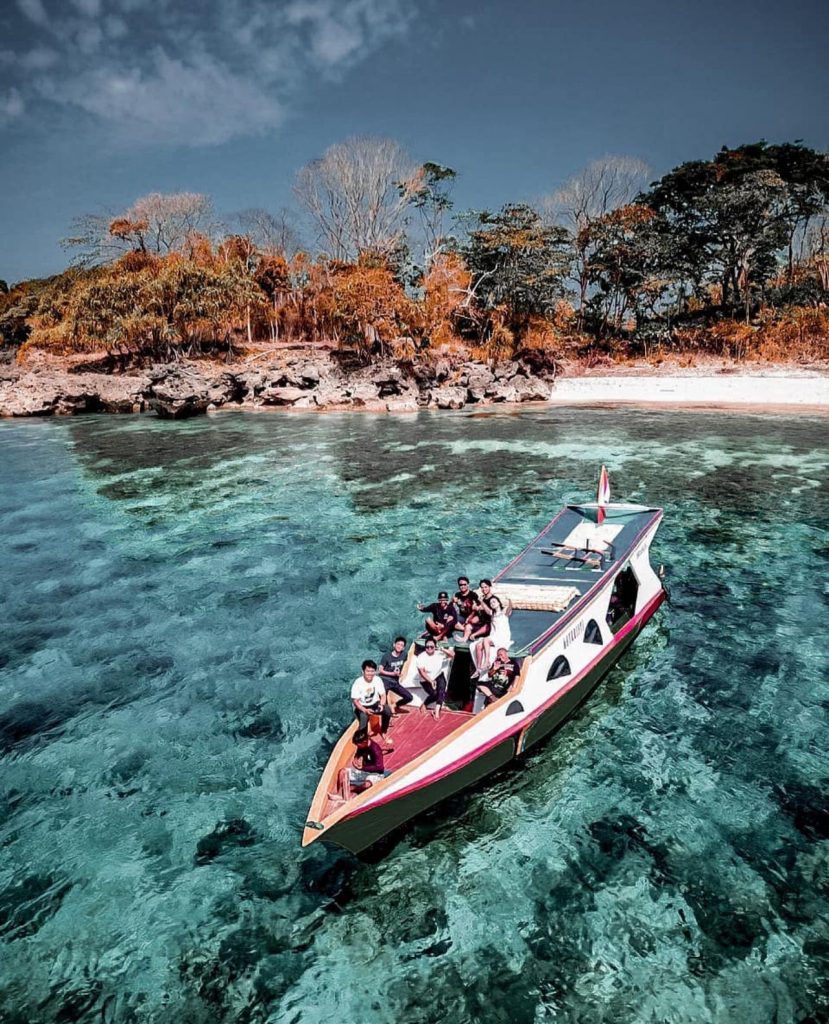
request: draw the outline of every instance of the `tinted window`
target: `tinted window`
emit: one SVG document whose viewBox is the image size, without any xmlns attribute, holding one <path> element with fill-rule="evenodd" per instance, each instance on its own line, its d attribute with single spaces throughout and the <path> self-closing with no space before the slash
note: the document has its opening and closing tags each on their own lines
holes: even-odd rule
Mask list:
<svg viewBox="0 0 829 1024">
<path fill-rule="evenodd" d="M 558 656 L 553 662 L 548 672 L 547 677 L 548 681 L 563 677 L 571 674 L 571 669 L 568 660 L 563 656 Z"/>
<path fill-rule="evenodd" d="M 601 632 L 597 622 L 592 619 L 587 624 L 583 638 L 585 643 L 600 645 L 603 643 Z"/>
<path fill-rule="evenodd" d="M 639 587 L 638 581 L 631 567 L 629 565 L 619 573 L 615 579 L 610 598 L 606 621 L 611 631 L 614 635 L 628 622 L 634 617 Z"/>
</svg>

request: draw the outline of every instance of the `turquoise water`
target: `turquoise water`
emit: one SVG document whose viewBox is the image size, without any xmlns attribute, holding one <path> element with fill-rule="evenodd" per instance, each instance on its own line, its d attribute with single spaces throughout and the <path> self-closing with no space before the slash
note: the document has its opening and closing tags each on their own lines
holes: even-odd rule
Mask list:
<svg viewBox="0 0 829 1024">
<path fill-rule="evenodd" d="M 129 417 L 0 424 L 0 845 L 0 1020 L 12 1022 L 467 1022 L 791 1022 L 829 1020 L 827 744 L 828 420 L 698 414 L 561 410 L 378 417 L 366 415 L 226 415 L 180 423 Z M 365 655 L 376 655 L 397 630 L 412 631 L 414 604 L 465 571 L 475 579 L 500 567 L 567 501 L 588 497 L 605 461 L 617 496 L 666 506 L 653 558 L 666 564 L 672 599 L 578 715 L 522 764 L 423 817 L 381 851 L 361 860 L 320 844 L 301 852 L 300 831 L 320 769 L 349 712 L 347 689 Z"/>
</svg>

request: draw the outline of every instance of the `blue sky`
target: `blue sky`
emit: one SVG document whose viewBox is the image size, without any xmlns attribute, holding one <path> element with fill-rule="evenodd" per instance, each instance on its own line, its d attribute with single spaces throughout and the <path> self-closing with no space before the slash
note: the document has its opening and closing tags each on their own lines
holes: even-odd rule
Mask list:
<svg viewBox="0 0 829 1024">
<path fill-rule="evenodd" d="M 541 197 L 591 160 L 608 154 L 636 155 L 660 174 L 684 160 L 712 155 L 723 144 L 801 139 L 815 148 L 829 149 L 828 84 L 829 3 L 793 0 L 786 6 L 764 0 L 595 0 L 589 5 L 556 0 L 192 0 L 0 0 L 0 277 L 10 281 L 60 271 L 68 260 L 58 244 L 76 214 L 124 210 L 138 197 L 152 191 L 209 192 L 220 214 L 258 205 L 274 210 L 292 203 L 291 186 L 297 168 L 349 134 L 381 134 L 398 139 L 416 160 L 446 163 L 460 172 L 455 197 L 459 208 L 479 208 Z"/>
</svg>

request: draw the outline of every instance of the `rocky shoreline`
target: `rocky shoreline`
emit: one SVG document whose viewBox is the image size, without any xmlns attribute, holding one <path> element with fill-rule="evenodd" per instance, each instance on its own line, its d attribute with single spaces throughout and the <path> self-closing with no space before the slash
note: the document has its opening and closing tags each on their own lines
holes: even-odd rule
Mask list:
<svg viewBox="0 0 829 1024">
<path fill-rule="evenodd" d="M 90 369 L 89 362 L 70 365 L 44 364 L 31 369 L 7 365 L 0 374 L 0 417 L 60 416 L 90 413 L 153 413 L 166 418 L 184 418 L 219 409 L 361 409 L 366 411 L 413 412 L 423 408 L 460 409 L 468 405 L 548 400 L 554 374 L 542 369 L 537 372 L 524 362 L 512 361 L 493 366 L 478 362 L 452 363 L 448 360 L 403 364 L 390 362 L 346 368 L 331 354 L 272 358 L 265 366 L 254 363 L 222 364 L 203 360 L 154 365 L 145 369 L 113 373 Z"/>
</svg>

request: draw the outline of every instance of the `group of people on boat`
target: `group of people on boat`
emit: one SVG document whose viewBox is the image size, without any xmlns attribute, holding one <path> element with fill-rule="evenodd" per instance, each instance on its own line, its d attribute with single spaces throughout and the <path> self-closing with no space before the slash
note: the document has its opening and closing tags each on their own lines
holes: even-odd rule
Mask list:
<svg viewBox="0 0 829 1024">
<path fill-rule="evenodd" d="M 516 668 L 509 655 L 512 640 L 509 619 L 513 609 L 509 600 L 503 601 L 493 593 L 491 579 L 481 579 L 478 593 L 471 588 L 469 578 L 461 575 L 457 581 L 458 588 L 451 599 L 447 590 L 440 590 L 434 603 L 416 605 L 427 616 L 421 637 L 423 648 L 414 659 L 419 682 L 426 695 L 421 710 L 439 718 L 446 699 L 448 684 L 448 663 L 455 657 L 456 647 L 468 645 L 474 667 L 470 677 L 487 705 L 503 696 L 515 680 Z M 406 657 L 407 638 L 398 635 L 378 665 L 372 658 L 363 661 L 360 675 L 352 685 L 350 695 L 358 725 L 354 738 L 356 750 L 351 770 L 341 784 L 368 785 L 372 779 L 386 774 L 384 756 L 395 749 L 390 727 L 395 716 L 408 713 L 413 694 L 400 680 Z M 379 742 L 371 736 L 372 718 L 379 721 Z M 394 705 L 389 700 L 389 694 L 395 695 Z"/>
</svg>

